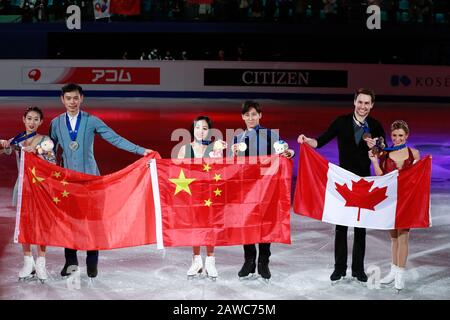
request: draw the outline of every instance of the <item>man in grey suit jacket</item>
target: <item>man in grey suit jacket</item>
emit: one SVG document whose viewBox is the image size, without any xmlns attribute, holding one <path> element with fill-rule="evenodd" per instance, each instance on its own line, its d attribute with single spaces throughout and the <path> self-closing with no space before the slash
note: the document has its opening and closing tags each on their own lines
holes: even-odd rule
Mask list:
<svg viewBox="0 0 450 320">
<path fill-rule="evenodd" d="M 94 156 L 93 144 L 95 135 L 98 134 L 104 139 L 113 145 L 119 148 L 136 154 L 145 155 L 149 154 L 152 150 L 141 147 L 125 139 L 116 133 L 110 128 L 100 119 L 86 112 L 79 110 L 83 101 L 83 94 L 82 87 L 76 84 L 68 84 L 62 87 L 61 100 L 67 111 L 51 120 L 50 129 L 50 136 L 54 142 L 55 146 L 55 152 L 62 148 L 62 166 L 69 169 L 93 175 L 100 175 Z M 86 263 L 88 276 L 92 278 L 97 276 L 98 250 L 87 251 Z M 66 247 L 65 252 L 65 264 L 61 272 L 62 277 L 70 273 L 69 266 L 78 266 L 77 251 Z"/>
</svg>

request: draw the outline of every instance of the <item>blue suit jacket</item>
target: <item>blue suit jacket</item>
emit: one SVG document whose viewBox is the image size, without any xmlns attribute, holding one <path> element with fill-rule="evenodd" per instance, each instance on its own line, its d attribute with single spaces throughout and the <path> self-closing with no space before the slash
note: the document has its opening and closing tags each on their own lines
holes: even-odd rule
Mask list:
<svg viewBox="0 0 450 320">
<path fill-rule="evenodd" d="M 113 145 L 121 149 L 137 154 L 143 155 L 145 149 L 125 139 L 116 133 L 110 128 L 100 119 L 81 110 L 81 120 L 76 140 L 79 145 L 78 150 L 72 151 L 69 147 L 71 140 L 68 129 L 66 125 L 66 113 L 61 114 L 52 120 L 50 126 L 50 136 L 55 145 L 55 154 L 61 147 L 62 153 L 63 167 L 85 173 L 95 175 L 100 175 L 97 164 L 95 160 L 93 147 L 95 134 L 99 134 L 104 139 Z"/>
<path fill-rule="evenodd" d="M 246 152 L 242 152 L 238 151 L 236 156 L 265 156 L 275 154 L 273 143 L 281 139 L 280 138 L 276 131 L 258 125 L 255 129 L 241 133 L 233 138 L 233 144 L 245 142 L 247 146 Z M 230 157 L 232 153 L 230 149 Z"/>
</svg>

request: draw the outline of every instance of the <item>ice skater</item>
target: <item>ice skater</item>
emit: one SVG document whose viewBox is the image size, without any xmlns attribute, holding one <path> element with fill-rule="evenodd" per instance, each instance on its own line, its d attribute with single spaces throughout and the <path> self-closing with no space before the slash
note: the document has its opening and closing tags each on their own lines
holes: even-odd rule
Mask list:
<svg viewBox="0 0 450 320">
<path fill-rule="evenodd" d="M 58 116 L 51 121 L 50 132 L 50 136 L 55 145 L 55 154 L 60 148 L 62 151 L 62 167 L 72 170 L 93 175 L 100 175 L 94 156 L 93 144 L 95 135 L 98 135 L 114 146 L 129 152 L 145 156 L 153 151 L 152 150 L 141 147 L 127 140 L 116 133 L 101 120 L 99 118 L 81 110 L 81 106 L 84 97 L 82 87 L 76 84 L 72 84 L 63 85 L 60 99 L 66 110 L 66 112 Z M 88 278 L 95 278 L 98 273 L 98 250 L 87 251 L 86 261 Z M 78 266 L 77 250 L 69 248 L 65 248 L 65 264 L 61 272 L 61 276 L 68 276 L 70 272 L 69 266 Z"/>
<path fill-rule="evenodd" d="M 371 161 L 368 156 L 369 149 L 375 146 L 376 142 L 375 137 L 382 137 L 385 141 L 385 133 L 380 123 L 369 115 L 374 105 L 375 97 L 373 90 L 363 88 L 358 90 L 354 96 L 354 111 L 349 114 L 340 116 L 332 122 L 328 129 L 316 139 L 307 137 L 303 134 L 298 135 L 298 143 L 306 143 L 314 148 L 320 148 L 328 143 L 336 137 L 338 141 L 339 159 L 339 165 L 343 168 L 362 177 L 371 175 L 370 168 Z M 334 270 L 330 277 L 330 279 L 333 283 L 345 277 L 347 266 L 347 236 L 348 226 L 336 225 L 335 240 L 335 261 Z M 352 259 L 352 277 L 356 277 L 359 282 L 367 282 L 367 276 L 364 270 L 364 265 L 366 229 L 354 227 L 354 239 Z"/>
<path fill-rule="evenodd" d="M 418 150 L 407 146 L 407 140 L 409 136 L 409 128 L 406 122 L 402 120 L 395 120 L 391 126 L 391 138 L 393 145 L 378 155 L 370 150 L 369 157 L 372 162 L 374 168 L 375 174 L 379 176 L 397 170 L 401 170 L 410 167 L 421 158 Z M 392 262 L 390 271 L 388 275 L 381 279 L 380 283 L 386 285 L 390 284 L 394 281 L 394 287 L 399 291 L 403 289 L 405 285 L 404 275 L 408 252 L 409 229 L 395 229 L 390 231 L 392 256 Z"/>
<path fill-rule="evenodd" d="M 19 169 L 21 150 L 22 149 L 26 152 L 36 153 L 41 158 L 52 163 L 56 162 L 55 154 L 52 152 L 53 143 L 49 136 L 38 134 L 38 128 L 42 125 L 44 117 L 42 110 L 37 107 L 30 107 L 25 110 L 22 120 L 25 126 L 25 130 L 9 140 L 0 140 L 0 145 L 9 153 L 14 149 L 16 157 L 18 169 Z M 35 276 L 43 283 L 48 279 L 48 274 L 46 268 L 46 261 L 45 257 L 46 251 L 46 246 L 41 244 L 37 245 L 38 255 L 35 262 L 32 252 L 31 244 L 22 244 L 24 259 L 23 266 L 19 272 L 18 276 L 20 281 L 31 279 Z M 19 179 L 17 179 L 13 193 L 13 206 L 17 206 L 18 190 Z"/>
<path fill-rule="evenodd" d="M 224 145 L 220 148 L 214 151 L 214 143 L 211 143 L 210 138 L 211 136 L 212 122 L 208 116 L 199 116 L 193 120 L 190 130 L 191 136 L 194 139 L 190 143 L 182 146 L 179 151 L 178 156 L 179 159 L 188 158 L 208 158 L 212 155 L 216 157 L 221 157 L 221 150 L 225 149 L 227 145 Z M 193 246 L 193 252 L 192 263 L 187 272 L 188 279 L 192 279 L 194 276 L 202 274 L 204 268 L 206 276 L 214 280 L 218 277 L 218 272 L 215 265 L 214 246 L 206 246 L 206 255 L 204 267 L 201 255 L 201 250 L 200 246 Z M 220 144 L 226 142 L 220 141 L 216 142 Z"/>
<path fill-rule="evenodd" d="M 233 144 L 231 147 L 231 155 L 236 156 L 266 156 L 275 154 L 274 143 L 280 140 L 279 136 L 274 130 L 265 128 L 260 125 L 260 121 L 262 117 L 262 109 L 258 102 L 252 101 L 245 101 L 242 106 L 241 113 L 241 117 L 245 124 L 246 130 L 233 138 Z M 269 267 L 269 258 L 271 254 L 270 247 L 271 243 L 259 243 L 259 250 L 258 263 L 256 266 L 256 260 L 257 252 L 255 244 L 247 244 L 243 246 L 244 250 L 244 263 L 238 274 L 240 279 L 249 277 L 254 275 L 257 266 L 258 273 L 264 280 L 268 281 L 271 277 L 271 273 Z M 288 149 L 279 155 L 291 159 L 294 155 L 294 150 Z"/>
</svg>

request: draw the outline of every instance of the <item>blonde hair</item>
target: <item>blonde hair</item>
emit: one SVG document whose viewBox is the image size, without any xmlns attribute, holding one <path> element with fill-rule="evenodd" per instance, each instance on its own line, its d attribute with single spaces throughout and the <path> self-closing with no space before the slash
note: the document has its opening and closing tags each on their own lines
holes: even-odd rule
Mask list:
<svg viewBox="0 0 450 320">
<path fill-rule="evenodd" d="M 391 125 L 391 131 L 397 130 L 399 129 L 403 129 L 407 135 L 408 133 L 409 135 L 409 129 L 408 125 L 405 121 L 401 120 L 395 120 Z"/>
</svg>

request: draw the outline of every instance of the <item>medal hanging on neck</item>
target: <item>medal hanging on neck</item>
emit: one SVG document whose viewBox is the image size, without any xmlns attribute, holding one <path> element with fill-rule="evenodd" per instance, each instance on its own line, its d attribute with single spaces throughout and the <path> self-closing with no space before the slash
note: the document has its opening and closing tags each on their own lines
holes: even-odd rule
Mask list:
<svg viewBox="0 0 450 320">
<path fill-rule="evenodd" d="M 238 144 L 237 145 L 237 149 L 239 152 L 244 153 L 247 149 L 248 148 L 246 143 L 244 142 L 246 138 L 247 134 L 251 129 L 244 131 L 244 132 Z"/>
<path fill-rule="evenodd" d="M 364 122 L 359 121 L 356 117 L 354 113 L 353 115 L 353 118 L 356 123 L 359 127 L 362 127 L 364 132 L 362 137 L 363 139 L 370 138 L 372 137 L 369 129 L 368 124 L 366 120 L 364 120 Z"/>
<path fill-rule="evenodd" d="M 245 152 L 247 149 L 247 144 L 244 142 L 240 142 L 238 145 L 238 150 L 241 152 Z"/>
<path fill-rule="evenodd" d="M 259 124 L 254 127 L 255 128 L 248 129 L 245 131 L 239 142 L 237 147 L 238 151 L 243 152 L 245 152 L 246 151 L 248 147 L 246 143 L 244 142 L 249 133 L 253 131 L 257 134 L 261 127 Z"/>
<path fill-rule="evenodd" d="M 71 140 L 69 147 L 72 151 L 76 151 L 78 149 L 79 145 L 77 141 L 76 140 L 80 124 L 81 120 L 81 112 L 78 113 L 75 129 L 73 131 L 70 124 L 69 116 L 66 112 L 66 125 L 68 129 Z"/>
<path fill-rule="evenodd" d="M 19 143 L 28 139 L 35 136 L 37 133 L 36 131 L 29 134 L 26 134 L 26 131 L 23 131 L 15 136 L 11 141 L 10 144 L 10 146 L 4 149 L 4 153 L 7 155 L 11 155 L 12 153 L 13 148 L 17 150 L 20 150 L 21 146 L 20 147 Z"/>
</svg>

